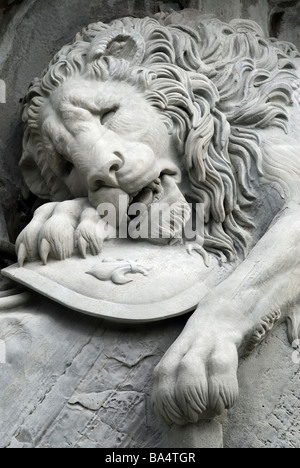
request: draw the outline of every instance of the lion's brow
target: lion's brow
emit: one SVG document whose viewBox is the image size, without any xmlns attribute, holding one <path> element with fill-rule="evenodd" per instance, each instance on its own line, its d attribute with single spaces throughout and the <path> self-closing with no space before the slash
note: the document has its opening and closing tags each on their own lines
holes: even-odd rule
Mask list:
<svg viewBox="0 0 300 468">
<path fill-rule="evenodd" d="M 103 94 L 99 95 L 98 93 L 92 101 L 89 96 L 87 96 L 70 93 L 68 99 L 68 100 L 71 105 L 85 109 L 91 112 L 97 113 L 103 110 L 108 109 L 116 105 L 116 100 L 112 99 L 111 100 L 111 96 L 106 96 Z"/>
</svg>

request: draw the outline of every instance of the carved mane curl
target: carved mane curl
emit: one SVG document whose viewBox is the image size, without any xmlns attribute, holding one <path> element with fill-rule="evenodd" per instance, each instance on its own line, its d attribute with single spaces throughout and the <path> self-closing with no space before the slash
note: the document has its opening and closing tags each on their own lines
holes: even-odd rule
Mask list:
<svg viewBox="0 0 300 468">
<path fill-rule="evenodd" d="M 59 158 L 58 154 L 49 154 L 39 131 L 38 119 L 41 107 L 55 88 L 71 77 L 93 77 L 99 80 L 126 81 L 135 85 L 163 116 L 166 125 L 175 128 L 177 143 L 182 152 L 184 164 L 189 176 L 194 200 L 205 204 L 205 249 L 233 259 L 238 251 L 246 251 L 249 244 L 248 231 L 252 223 L 246 209 L 256 197 L 253 169 L 260 176 L 262 181 L 277 179 L 273 175 L 268 178 L 267 168 L 273 164 L 268 159 L 273 158 L 261 149 L 259 131 L 274 125 L 287 133 L 288 117 L 288 108 L 292 103 L 293 85 L 299 82 L 291 59 L 298 53 L 292 45 L 264 38 L 261 28 L 252 21 L 236 20 L 227 25 L 211 16 L 202 17 L 197 11 L 185 10 L 183 12 L 142 19 L 126 18 L 114 21 L 109 25 L 101 23 L 92 24 L 77 35 L 73 43 L 62 48 L 52 61 L 41 77 L 33 82 L 26 97 L 23 118 L 25 125 L 24 152 L 20 163 L 28 185 L 33 192 L 43 199 L 64 200 L 72 196 L 62 179 L 51 168 L 48 158 Z M 284 183 L 283 168 L 278 183 Z"/>
</svg>

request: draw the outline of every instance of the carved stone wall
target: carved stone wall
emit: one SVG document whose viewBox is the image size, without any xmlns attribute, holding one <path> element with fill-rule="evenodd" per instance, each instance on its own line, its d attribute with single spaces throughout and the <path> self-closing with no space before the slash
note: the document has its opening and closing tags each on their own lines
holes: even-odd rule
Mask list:
<svg viewBox="0 0 300 468">
<path fill-rule="evenodd" d="M 164 352 L 177 337 L 185 323 L 185 318 L 137 327 L 116 325 L 100 320 L 79 315 L 49 301 L 38 298 L 19 312 L 0 313 L 0 339 L 6 346 L 6 363 L 0 363 L 1 380 L 0 385 L 0 447 L 21 448 L 46 448 L 165 447 L 169 429 L 158 422 L 153 414 L 151 406 L 152 374 L 154 367 Z M 239 372 L 240 386 L 240 402 L 229 412 L 224 427 L 224 446 L 230 448 L 299 448 L 299 412 L 300 404 L 299 381 L 299 363 L 293 362 L 293 351 L 287 342 L 285 327 L 279 327 L 251 357 L 241 363 Z"/>
<path fill-rule="evenodd" d="M 168 320 L 162 324 L 135 327 L 121 326 L 78 315 L 48 301 L 39 298 L 21 311 L 0 312 L 0 340 L 5 343 L 5 362 L 0 361 L 0 447 L 148 447 L 163 446 L 168 429 L 159 424 L 153 414 L 150 401 L 153 368 L 183 328 L 186 318 Z M 89 0 L 72 0 L 72 9 L 69 0 L 27 0 L 11 2 L 7 0 L 0 14 L 0 77 L 7 84 L 6 104 L 0 104 L 0 196 L 11 235 L 15 233 L 17 223 L 17 203 L 21 187 L 24 197 L 26 192 L 18 167 L 18 161 L 21 154 L 21 140 L 22 130 L 20 121 L 21 101 L 33 77 L 40 74 L 56 50 L 71 39 L 81 27 L 98 20 L 107 21 L 116 17 L 131 14 L 142 16 L 158 11 L 159 2 L 148 0 Z M 239 372 L 241 391 L 239 403 L 228 414 L 224 430 L 226 447 L 300 447 L 299 411 L 300 407 L 299 378 L 299 357 L 295 355 L 287 341 L 285 327 L 281 325 L 250 358 L 242 360 Z M 300 32 L 299 27 L 300 1 L 254 0 L 189 0 L 180 4 L 198 8 L 205 13 L 214 13 L 226 20 L 239 16 L 257 20 L 272 35 L 295 42 L 300 46 Z M 4 223 L 0 217 L 1 228 Z"/>
</svg>

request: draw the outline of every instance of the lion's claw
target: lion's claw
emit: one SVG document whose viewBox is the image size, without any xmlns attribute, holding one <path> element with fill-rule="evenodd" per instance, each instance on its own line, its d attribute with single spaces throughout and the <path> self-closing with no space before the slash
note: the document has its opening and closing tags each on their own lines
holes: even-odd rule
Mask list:
<svg viewBox="0 0 300 468">
<path fill-rule="evenodd" d="M 23 267 L 25 261 L 27 257 L 27 252 L 25 244 L 22 241 L 20 244 L 17 252 L 18 260 L 19 267 Z"/>
<path fill-rule="evenodd" d="M 40 257 L 44 265 L 48 264 L 47 263 L 48 257 L 50 253 L 51 249 L 50 243 L 45 239 L 42 239 L 42 240 L 39 246 L 39 251 Z"/>
<path fill-rule="evenodd" d="M 88 249 L 92 255 L 96 256 L 100 254 L 103 246 L 103 242 L 107 236 L 105 232 L 101 227 L 102 226 L 102 222 L 96 210 L 92 208 L 88 208 L 82 212 L 80 223 L 75 233 L 75 241 L 78 247 L 80 253 L 83 258 L 86 258 Z"/>
<path fill-rule="evenodd" d="M 58 260 L 64 260 L 70 258 L 77 247 L 81 257 L 86 258 L 88 250 L 94 257 L 101 252 L 104 239 L 108 238 L 113 236 L 112 228 L 103 225 L 97 211 L 89 205 L 88 199 L 77 199 L 64 202 L 45 204 L 37 210 L 32 221 L 22 232 L 18 238 L 16 244 L 16 248 L 19 266 L 22 267 L 26 260 L 31 261 L 41 259 L 45 266 L 51 256 Z"/>
<path fill-rule="evenodd" d="M 22 267 L 26 260 L 31 261 L 36 260 L 39 256 L 39 235 L 45 223 L 52 215 L 54 211 L 58 204 L 55 202 L 44 205 L 37 209 L 31 222 L 21 233 L 18 237 L 16 241 L 16 251 L 17 253 L 19 266 Z"/>
<path fill-rule="evenodd" d="M 39 254 L 44 264 L 46 264 L 49 256 L 51 255 L 58 260 L 64 260 L 72 256 L 74 249 L 74 234 L 73 219 L 67 211 L 65 214 L 61 213 L 62 206 L 59 213 L 55 210 L 52 217 L 48 219 L 40 233 L 38 242 L 39 244 Z"/>
<path fill-rule="evenodd" d="M 83 259 L 87 257 L 87 252 L 88 244 L 86 240 L 81 236 L 78 236 L 77 241 L 77 245 L 80 253 Z"/>
<path fill-rule="evenodd" d="M 76 242 L 80 253 L 83 258 L 86 258 L 88 250 L 90 251 L 91 255 L 96 256 L 100 254 L 102 249 L 103 244 L 103 240 L 101 243 L 101 240 L 97 241 L 94 239 L 85 237 L 77 232 L 76 235 Z"/>
</svg>

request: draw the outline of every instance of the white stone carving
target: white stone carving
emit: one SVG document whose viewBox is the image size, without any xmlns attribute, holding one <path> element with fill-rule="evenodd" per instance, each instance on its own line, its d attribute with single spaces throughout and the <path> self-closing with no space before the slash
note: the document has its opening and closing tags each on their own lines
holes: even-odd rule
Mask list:
<svg viewBox="0 0 300 468">
<path fill-rule="evenodd" d="M 144 322 L 155 321 L 177 316 L 194 310 L 203 297 L 219 282 L 226 278 L 233 269 L 233 265 L 220 266 L 217 259 L 212 258 L 209 267 L 205 266 L 201 256 L 195 253 L 190 255 L 184 245 L 174 246 L 158 246 L 143 242 L 138 242 L 138 251 L 136 241 L 116 239 L 106 243 L 101 254 L 95 256 L 89 255 L 84 259 L 80 259 L 76 256 L 59 262 L 50 258 L 45 266 L 42 261 L 26 262 L 22 268 L 15 265 L 3 270 L 4 275 L 72 309 L 90 315 L 125 322 Z M 134 260 L 130 261 L 115 261 L 122 258 Z M 103 262 L 107 259 L 114 259 L 113 262 Z M 138 253 L 138 262 L 134 262 Z"/>
<path fill-rule="evenodd" d="M 93 276 L 101 281 L 107 281 L 111 280 L 114 284 L 123 285 L 135 281 L 126 275 L 130 274 L 135 275 L 139 273 L 147 277 L 152 268 L 153 267 L 145 267 L 141 265 L 136 261 L 131 261 L 119 259 L 120 260 L 110 259 L 104 259 L 101 264 L 96 266 L 91 270 L 86 273 Z"/>
<path fill-rule="evenodd" d="M 251 21 L 235 20 L 228 25 L 192 10 L 142 19 L 127 18 L 115 21 L 109 25 L 98 23 L 90 26 L 77 36 L 74 43 L 63 48 L 55 57 L 42 77 L 34 81 L 27 95 L 23 117 L 25 125 L 24 148 L 21 166 L 28 185 L 35 194 L 54 201 L 41 207 L 31 223 L 19 237 L 17 245 L 21 273 L 10 273 L 16 280 L 26 283 L 36 269 L 52 267 L 57 279 L 70 258 L 83 266 L 87 253 L 108 256 L 105 250 L 110 238 L 117 237 L 124 217 L 119 218 L 116 226 L 104 222 L 98 206 L 109 203 L 120 214 L 120 197 L 127 202 L 126 221 L 135 219 L 131 209 L 133 203 L 141 201 L 146 208 L 139 218 L 139 229 L 147 231 L 151 217 L 162 205 L 166 206 L 150 240 L 164 257 L 164 244 L 184 242 L 184 228 L 191 215 L 190 201 L 204 204 L 203 232 L 195 241 L 194 250 L 212 257 L 213 268 L 201 267 L 210 276 L 210 286 L 180 337 L 172 346 L 156 369 L 153 402 L 157 414 L 168 424 L 196 423 L 201 419 L 208 419 L 232 406 L 238 397 L 237 367 L 239 358 L 260 341 L 273 326 L 289 318 L 291 340 L 299 339 L 300 218 L 300 142 L 299 138 L 300 108 L 294 94 L 300 83 L 296 49 L 290 45 L 265 38 L 260 27 Z M 173 280 L 171 271 L 163 286 L 168 289 Z M 140 242 L 136 242 L 135 258 L 139 258 Z M 131 258 L 119 253 L 113 258 Z M 190 247 L 191 259 L 196 255 Z"/>
</svg>

